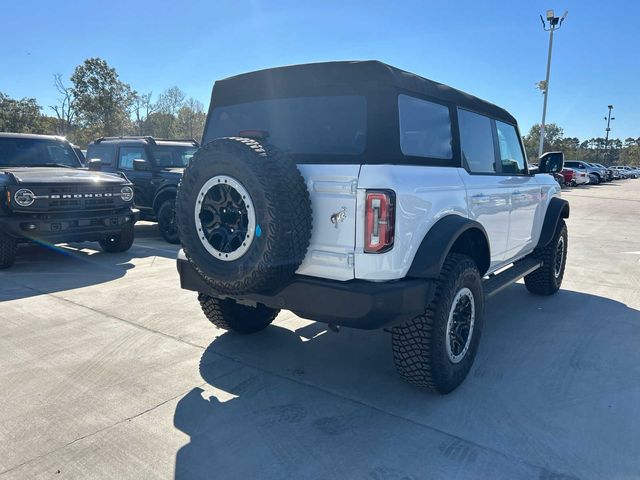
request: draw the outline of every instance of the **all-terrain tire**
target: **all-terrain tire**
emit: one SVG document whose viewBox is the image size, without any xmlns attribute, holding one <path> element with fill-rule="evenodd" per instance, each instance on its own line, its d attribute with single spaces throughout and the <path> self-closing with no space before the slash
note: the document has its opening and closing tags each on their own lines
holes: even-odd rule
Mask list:
<svg viewBox="0 0 640 480">
<path fill-rule="evenodd" d="M 166 199 L 160 206 L 157 213 L 158 227 L 161 235 L 167 243 L 175 244 L 179 244 L 180 240 L 177 226 L 175 210 L 175 199 Z"/>
<path fill-rule="evenodd" d="M 17 251 L 17 243 L 15 239 L 6 235 L 0 233 L 0 269 L 5 269 L 11 267 L 14 263 Z"/>
<path fill-rule="evenodd" d="M 222 299 L 211 297 L 201 293 L 198 297 L 202 310 L 209 321 L 217 327 L 226 330 L 231 330 L 238 333 L 245 334 L 250 334 L 258 332 L 262 330 L 272 323 L 278 314 L 280 310 L 270 308 L 260 304 L 254 307 L 239 304 L 233 300 L 229 299 Z"/>
<path fill-rule="evenodd" d="M 135 237 L 134 222 L 127 222 L 124 226 L 119 234 L 116 234 L 99 241 L 100 246 L 105 252 L 112 253 L 120 253 L 129 250 L 133 243 Z"/>
<path fill-rule="evenodd" d="M 250 138 L 240 137 L 230 137 L 217 139 L 200 148 L 185 171 L 178 188 L 176 207 L 179 234 L 187 259 L 216 292 L 233 293 L 266 292 L 276 290 L 288 282 L 302 262 L 310 242 L 312 223 L 311 201 L 304 179 L 291 159 L 274 147 Z M 248 193 L 254 208 L 256 226 L 245 252 L 237 258 L 228 260 L 218 258 L 205 247 L 206 235 L 198 230 L 196 219 L 196 206 L 197 198 L 206 182 L 217 176 L 227 176 L 239 183 Z"/>
<path fill-rule="evenodd" d="M 466 377 L 472 365 L 478 348 L 483 322 L 484 298 L 481 275 L 474 261 L 468 256 L 454 253 L 449 255 L 445 261 L 439 277 L 436 283 L 434 296 L 424 313 L 392 329 L 392 344 L 394 361 L 398 374 L 408 382 L 436 393 L 446 394 L 458 387 Z M 448 335 L 447 328 L 454 301 L 466 288 L 472 293 L 475 315 L 466 352 L 454 364 L 447 350 Z"/>
<path fill-rule="evenodd" d="M 558 225 L 552 241 L 545 247 L 535 250 L 531 255 L 532 257 L 543 261 L 544 265 L 524 278 L 525 285 L 529 292 L 540 295 L 551 295 L 556 293 L 560 289 L 565 270 L 568 244 L 568 234 L 566 224 L 562 218 Z"/>
</svg>

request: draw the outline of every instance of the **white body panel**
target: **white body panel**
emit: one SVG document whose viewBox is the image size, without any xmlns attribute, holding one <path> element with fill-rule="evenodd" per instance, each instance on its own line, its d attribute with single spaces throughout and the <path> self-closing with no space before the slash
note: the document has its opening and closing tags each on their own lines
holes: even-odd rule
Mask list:
<svg viewBox="0 0 640 480">
<path fill-rule="evenodd" d="M 297 165 L 304 178 L 311 198 L 313 219 L 311 240 L 306 257 L 296 273 L 336 280 L 348 280 L 354 278 L 354 249 L 356 226 L 356 200 L 358 176 L 361 165 L 305 165 Z M 344 212 L 340 219 L 335 219 L 337 223 L 332 223 L 332 215 L 339 215 Z"/>
<path fill-rule="evenodd" d="M 356 278 L 371 280 L 385 280 L 401 278 L 405 276 L 418 249 L 426 233 L 436 221 L 447 215 L 454 214 L 467 216 L 464 186 L 461 182 L 456 168 L 441 167 L 388 165 L 362 165 L 358 187 L 359 196 L 356 235 L 355 270 Z M 381 254 L 364 254 L 364 197 L 366 189 L 390 189 L 396 193 L 396 226 L 394 247 L 389 251 Z"/>
<path fill-rule="evenodd" d="M 362 279 L 374 281 L 392 280 L 405 277 L 423 239 L 431 227 L 445 215 L 458 215 L 472 219 L 483 225 L 489 238 L 491 253 L 491 263 L 488 274 L 530 253 L 538 242 L 548 204 L 553 196 L 560 196 L 560 187 L 551 175 L 520 176 L 472 175 L 462 168 L 395 165 L 299 165 L 310 193 L 313 212 L 313 229 L 309 250 L 297 273 L 305 275 L 337 280 Z M 367 189 L 383 189 L 394 190 L 396 198 L 395 242 L 393 248 L 387 252 L 379 254 L 364 254 L 365 194 Z M 332 221 L 339 212 L 345 212 L 340 220 Z"/>
<path fill-rule="evenodd" d="M 509 178 L 495 175 L 471 174 L 461 168 L 456 169 L 460 176 L 461 181 L 466 188 L 466 199 L 468 207 L 468 218 L 478 222 L 485 228 L 489 240 L 491 261 L 490 270 L 497 268 L 504 262 L 508 246 L 509 228 L 509 221 L 511 206 L 511 194 L 514 186 L 505 179 Z"/>
</svg>

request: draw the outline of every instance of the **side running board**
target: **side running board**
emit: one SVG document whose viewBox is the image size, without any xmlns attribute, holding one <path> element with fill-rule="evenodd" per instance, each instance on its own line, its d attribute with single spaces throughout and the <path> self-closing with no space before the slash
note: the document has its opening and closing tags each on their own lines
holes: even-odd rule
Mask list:
<svg viewBox="0 0 640 480">
<path fill-rule="evenodd" d="M 515 263 L 507 269 L 484 280 L 483 285 L 485 297 L 489 298 L 508 286 L 541 267 L 544 263 L 540 260 L 534 259 L 524 259 Z"/>
</svg>

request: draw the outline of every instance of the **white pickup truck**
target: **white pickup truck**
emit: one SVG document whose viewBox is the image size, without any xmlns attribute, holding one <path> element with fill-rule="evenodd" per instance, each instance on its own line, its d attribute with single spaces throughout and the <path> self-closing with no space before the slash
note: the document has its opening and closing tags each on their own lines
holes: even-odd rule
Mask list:
<svg viewBox="0 0 640 480">
<path fill-rule="evenodd" d="M 464 380 L 473 362 L 481 334 L 485 299 L 524 276 L 526 287 L 535 294 L 550 295 L 560 289 L 566 261 L 568 203 L 560 198 L 560 187 L 550 174 L 563 168 L 562 152 L 545 153 L 536 172 L 529 171 L 516 120 L 506 110 L 460 91 L 376 61 L 319 63 L 276 68 L 240 75 L 215 82 L 202 145 L 185 171 L 177 195 L 177 217 L 183 249 L 177 259 L 182 288 L 196 291 L 205 314 L 216 326 L 242 333 L 254 333 L 270 325 L 281 308 L 328 325 L 367 329 L 383 328 L 391 332 L 395 364 L 400 375 L 412 383 L 439 393 L 449 393 Z"/>
</svg>

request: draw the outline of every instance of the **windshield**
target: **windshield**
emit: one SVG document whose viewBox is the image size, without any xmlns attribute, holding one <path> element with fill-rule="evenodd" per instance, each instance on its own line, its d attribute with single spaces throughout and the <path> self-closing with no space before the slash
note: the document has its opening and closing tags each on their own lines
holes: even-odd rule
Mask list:
<svg viewBox="0 0 640 480">
<path fill-rule="evenodd" d="M 299 154 L 345 154 L 356 155 L 364 152 L 366 136 L 366 99 L 362 96 L 318 96 L 314 97 L 303 97 L 271 99 L 214 108 L 206 136 L 207 142 L 220 137 L 241 135 L 245 131 L 262 131 L 268 134 L 268 141 L 288 153 Z"/>
<path fill-rule="evenodd" d="M 179 146 L 158 145 L 150 147 L 157 167 L 162 168 L 182 168 L 186 167 L 198 148 L 194 146 Z"/>
<path fill-rule="evenodd" d="M 17 138 L 0 138 L 0 167 L 10 167 L 51 166 L 62 165 L 76 168 L 81 166 L 75 153 L 69 145 L 63 142 L 49 139 Z"/>
</svg>

